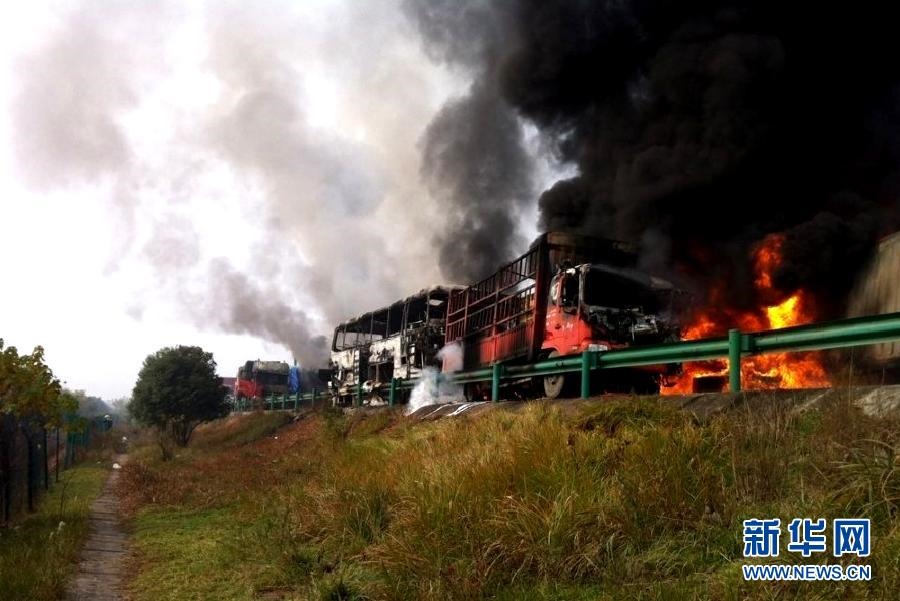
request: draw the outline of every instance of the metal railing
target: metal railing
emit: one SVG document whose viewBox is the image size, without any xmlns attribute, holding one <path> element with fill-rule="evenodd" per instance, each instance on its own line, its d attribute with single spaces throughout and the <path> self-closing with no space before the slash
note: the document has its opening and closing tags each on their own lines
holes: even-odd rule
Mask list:
<svg viewBox="0 0 900 601">
<path fill-rule="evenodd" d="M 260 399 L 256 400 L 250 398 L 232 399 L 231 403 L 232 411 L 238 412 L 247 411 L 257 408 L 261 408 L 264 410 L 297 410 L 305 406 L 314 407 L 318 401 L 326 396 L 323 392 L 313 388 L 312 392 L 275 395 L 269 395 Z"/>
<path fill-rule="evenodd" d="M 509 365 L 498 363 L 486 368 L 441 375 L 451 381 L 460 384 L 491 381 L 491 400 L 499 401 L 501 381 L 580 372 L 581 398 L 588 398 L 591 392 L 591 371 L 596 370 L 669 364 L 728 358 L 729 382 L 731 392 L 741 392 L 741 357 L 754 355 L 822 350 L 875 344 L 900 339 L 900 312 L 817 323 L 752 333 L 744 333 L 732 328 L 727 336 L 638 347 L 608 351 L 586 351 L 582 353 L 524 365 Z M 394 378 L 389 385 L 389 405 L 394 405 L 401 390 L 414 387 L 418 380 Z M 287 409 L 286 403 L 296 398 L 315 402 L 317 391 L 280 400 L 282 409 Z M 269 397 L 263 401 L 266 408 L 277 408 L 278 398 Z M 362 391 L 358 385 L 355 405 L 361 405 Z M 294 400 L 293 409 L 298 408 L 299 400 Z"/>
</svg>

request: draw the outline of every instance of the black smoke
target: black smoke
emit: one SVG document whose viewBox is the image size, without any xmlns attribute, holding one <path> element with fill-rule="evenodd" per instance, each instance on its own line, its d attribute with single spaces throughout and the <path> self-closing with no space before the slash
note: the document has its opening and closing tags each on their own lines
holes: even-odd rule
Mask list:
<svg viewBox="0 0 900 601">
<path fill-rule="evenodd" d="M 504 3 L 456 2 L 411 3 L 410 10 L 428 44 L 462 64 L 472 65 L 473 89 L 497 90 L 503 103 L 537 128 L 560 160 L 577 165 L 577 176 L 554 184 L 539 197 L 541 228 L 572 230 L 643 243 L 644 263 L 657 269 L 680 268 L 703 289 L 713 280 L 726 282 L 734 306 L 754 305 L 752 257 L 754 247 L 769 233 L 784 232 L 784 262 L 774 284 L 786 294 L 802 286 L 816 295 L 823 318 L 843 313 L 847 293 L 880 236 L 900 226 L 900 41 L 890 3 L 844 5 L 772 2 L 519 0 Z M 497 224 L 521 207 L 499 194 L 494 202 L 456 203 L 460 224 L 487 214 Z M 483 164 L 479 152 L 465 155 L 471 165 Z M 454 167 L 458 174 L 475 169 Z"/>
<path fill-rule="evenodd" d="M 428 125 L 421 140 L 422 174 L 431 194 L 439 200 L 447 216 L 446 227 L 434 239 L 442 274 L 454 282 L 467 283 L 486 275 L 522 247 L 523 242 L 517 234 L 518 214 L 531 203 L 535 194 L 532 159 L 525 146 L 521 121 L 512 106 L 501 96 L 498 76 L 499 62 L 509 34 L 502 6 L 486 3 L 461 6 L 449 0 L 423 3 L 407 2 L 406 7 L 426 40 L 426 50 L 432 58 L 463 68 L 472 74 L 473 82 L 465 95 L 448 101 Z"/>
<path fill-rule="evenodd" d="M 451 101 L 440 110 L 425 132 L 423 148 L 423 174 L 432 194 L 441 200 L 448 214 L 447 229 L 437 236 L 438 260 L 444 275 L 458 282 L 469 282 L 488 274 L 517 246 L 516 215 L 532 199 L 534 192 L 530 182 L 530 158 L 522 144 L 521 128 L 515 116 L 496 94 L 479 82 L 474 85 L 467 96 Z"/>
</svg>

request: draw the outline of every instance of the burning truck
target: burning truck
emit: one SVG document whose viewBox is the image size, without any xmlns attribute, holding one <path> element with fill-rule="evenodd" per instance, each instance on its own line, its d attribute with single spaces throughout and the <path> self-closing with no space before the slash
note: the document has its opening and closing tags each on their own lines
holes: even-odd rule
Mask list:
<svg viewBox="0 0 900 601">
<path fill-rule="evenodd" d="M 234 385 L 234 398 L 239 401 L 243 399 L 260 399 L 268 395 L 278 395 L 287 393 L 291 368 L 286 362 L 276 361 L 265 361 L 258 360 L 246 362 L 239 368 Z"/>
<path fill-rule="evenodd" d="M 343 323 L 334 330 L 330 367 L 319 375 L 328 382 L 336 404 L 348 404 L 358 395 L 371 403 L 385 400 L 392 378 L 417 378 L 426 368 L 439 366 L 438 353 L 443 346 L 457 343 L 462 349 L 464 370 L 500 363 L 525 363 L 592 350 L 608 350 L 680 339 L 675 310 L 685 295 L 669 282 L 635 269 L 636 250 L 626 243 L 550 231 L 539 237 L 524 255 L 500 267 L 494 274 L 468 287 L 432 287 L 394 304 Z M 678 366 L 650 366 L 643 368 L 604 373 L 597 388 L 654 392 L 679 370 Z M 538 388 L 538 393 L 551 398 L 563 396 L 572 390 L 567 376 L 551 376 L 535 382 L 514 383 Z M 484 393 L 476 384 L 465 388 L 468 398 L 478 398 Z"/>
<path fill-rule="evenodd" d="M 527 363 L 594 350 L 607 350 L 678 340 L 679 332 L 676 315 L 687 296 L 670 282 L 635 269 L 637 254 L 634 246 L 622 242 L 558 232 L 549 232 L 540 236 L 522 256 L 502 266 L 493 275 L 450 295 L 445 343 L 462 345 L 464 369 L 474 369 L 507 362 Z M 679 366 L 668 365 L 597 373 L 596 390 L 632 390 L 645 393 L 655 392 L 679 371 Z M 551 399 L 574 393 L 572 377 L 567 375 L 546 376 L 537 383 L 538 393 Z M 467 385 L 466 394 L 468 398 L 485 398 L 485 385 Z"/>
</svg>

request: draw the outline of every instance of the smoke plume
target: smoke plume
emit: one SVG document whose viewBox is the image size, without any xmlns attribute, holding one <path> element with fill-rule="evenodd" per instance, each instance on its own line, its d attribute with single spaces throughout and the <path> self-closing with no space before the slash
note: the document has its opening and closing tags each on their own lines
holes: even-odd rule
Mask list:
<svg viewBox="0 0 900 601">
<path fill-rule="evenodd" d="M 431 367 L 424 368 L 418 382 L 411 392 L 405 413 L 409 415 L 428 405 L 444 404 L 458 402 L 464 399 L 463 389 L 460 385 L 448 379 L 444 374 L 461 370 L 463 365 L 463 350 L 459 344 L 454 343 L 444 347 L 438 352 L 437 357 L 442 363 L 442 369 Z"/>
<path fill-rule="evenodd" d="M 394 0 L 375 0 L 365 3 L 338 3 L 313 9 L 265 2 L 216 4 L 130 3 L 111 8 L 84 2 L 59 15 L 58 25 L 20 59 L 16 94 L 11 107 L 18 173 L 37 191 L 96 190 L 124 212 L 114 259 L 121 274 L 146 274 L 127 312 L 138 319 L 150 304 L 165 304 L 200 329 L 252 335 L 285 346 L 307 367 L 321 367 L 327 360 L 326 337 L 337 323 L 440 281 L 432 244 L 445 224 L 471 218 L 449 215 L 420 179 L 419 148 L 424 129 L 459 77 L 437 68 L 423 57 L 414 31 Z M 472 131 L 448 152 L 473 151 L 480 133 Z M 495 115 L 502 119 L 512 112 L 493 97 Z M 437 170 L 430 179 L 442 182 L 453 176 Z M 509 157 L 510 165 L 521 170 L 521 157 Z M 517 132 L 506 132 L 504 139 L 517 140 Z"/>
<path fill-rule="evenodd" d="M 502 14 L 503 8 L 489 3 L 474 3 L 461 11 L 455 2 L 440 1 L 425 3 L 406 2 L 405 7 L 428 42 L 426 49 L 433 59 L 463 68 L 474 79 L 466 95 L 448 101 L 429 124 L 422 139 L 422 173 L 432 195 L 439 199 L 448 216 L 446 227 L 434 238 L 442 273 L 453 282 L 467 283 L 487 275 L 502 261 L 521 251 L 525 241 L 517 234 L 517 222 L 523 210 L 532 204 L 535 191 L 532 175 L 535 169 L 532 158 L 525 146 L 521 121 L 511 106 L 501 97 L 496 75 L 498 52 L 507 41 L 506 19 Z"/>
<path fill-rule="evenodd" d="M 220 260 L 210 264 L 209 290 L 207 297 L 211 303 L 202 311 L 203 317 L 226 331 L 259 336 L 266 340 L 282 344 L 292 351 L 294 358 L 303 366 L 319 366 L 328 350 L 328 342 L 326 338 L 311 331 L 309 318 L 305 312 L 283 302 L 277 292 L 277 287 L 261 288 L 243 274 L 236 271 L 224 261 Z"/>
<path fill-rule="evenodd" d="M 559 159 L 577 166 L 578 175 L 555 183 L 540 196 L 541 226 L 643 242 L 644 264 L 662 269 L 676 266 L 691 275 L 702 291 L 713 281 L 724 282 L 734 305 L 754 305 L 751 260 L 753 245 L 771 232 L 785 232 L 784 262 L 774 282 L 786 294 L 801 286 L 816 295 L 824 318 L 842 313 L 848 288 L 880 236 L 898 227 L 900 170 L 900 63 L 893 59 L 900 49 L 890 6 L 876 4 L 854 7 L 807 6 L 770 2 L 585 2 L 521 0 L 505 3 L 467 2 L 415 2 L 407 5 L 429 49 L 437 48 L 475 73 L 474 90 L 498 90 L 507 107 L 538 128 Z M 498 194 L 495 204 L 462 208 L 500 222 L 517 213 L 520 205 Z M 484 156 L 472 153 L 466 170 L 456 167 L 457 156 L 448 162 L 458 173 L 476 172 Z"/>
</svg>

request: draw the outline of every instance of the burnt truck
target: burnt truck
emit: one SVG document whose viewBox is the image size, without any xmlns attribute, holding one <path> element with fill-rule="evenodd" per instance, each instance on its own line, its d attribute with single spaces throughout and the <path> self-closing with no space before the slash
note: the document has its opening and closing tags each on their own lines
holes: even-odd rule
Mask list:
<svg viewBox="0 0 900 601">
<path fill-rule="evenodd" d="M 636 269 L 637 255 L 635 247 L 628 243 L 558 232 L 549 232 L 540 236 L 522 256 L 502 266 L 492 275 L 468 287 L 450 292 L 444 343 L 462 346 L 464 370 L 482 368 L 498 363 L 530 363 L 558 356 L 577 354 L 587 350 L 607 350 L 678 340 L 681 335 L 674 315 L 686 296 L 671 283 Z M 597 390 L 655 393 L 668 377 L 680 373 L 680 367 L 671 365 L 595 372 Z M 556 375 L 527 383 L 546 397 L 556 398 L 573 392 L 575 375 Z M 472 399 L 489 398 L 485 385 L 471 384 L 466 386 L 466 397 Z"/>
<path fill-rule="evenodd" d="M 288 382 L 290 367 L 286 362 L 253 360 L 245 362 L 238 370 L 234 385 L 234 396 L 235 400 L 250 399 L 258 400 L 268 395 L 280 395 L 288 392 Z"/>
<path fill-rule="evenodd" d="M 381 404 L 387 401 L 391 379 L 396 378 L 407 379 L 419 377 L 425 368 L 438 365 L 437 354 L 444 345 L 447 304 L 454 287 L 433 286 L 390 305 L 339 324 L 334 331 L 329 368 L 319 371 L 319 378 L 327 382 L 335 405 L 347 405 L 357 399 L 366 404 Z"/>
</svg>

